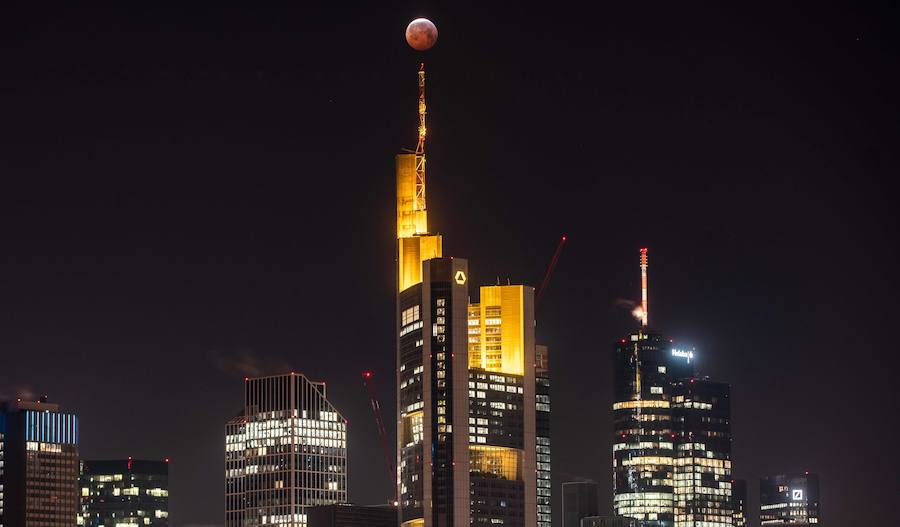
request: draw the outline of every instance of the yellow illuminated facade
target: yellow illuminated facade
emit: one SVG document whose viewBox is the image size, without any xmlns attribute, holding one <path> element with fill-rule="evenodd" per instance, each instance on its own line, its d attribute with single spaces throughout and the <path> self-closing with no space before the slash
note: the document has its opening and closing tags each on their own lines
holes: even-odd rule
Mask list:
<svg viewBox="0 0 900 527">
<path fill-rule="evenodd" d="M 488 475 L 511 481 L 522 481 L 522 450 L 513 448 L 481 445 L 469 445 L 470 472 L 482 475 Z"/>
<path fill-rule="evenodd" d="M 398 276 L 398 290 L 402 291 L 422 281 L 422 261 L 442 257 L 442 236 L 428 234 L 427 210 L 424 205 L 424 198 L 419 191 L 416 154 L 397 154 L 396 159 L 397 199 Z"/>
<path fill-rule="evenodd" d="M 470 304 L 468 315 L 469 341 L 469 367 L 482 369 L 487 371 L 518 375 L 525 374 L 525 352 L 524 285 L 508 285 L 506 286 L 481 286 L 480 291 L 480 304 Z"/>
</svg>

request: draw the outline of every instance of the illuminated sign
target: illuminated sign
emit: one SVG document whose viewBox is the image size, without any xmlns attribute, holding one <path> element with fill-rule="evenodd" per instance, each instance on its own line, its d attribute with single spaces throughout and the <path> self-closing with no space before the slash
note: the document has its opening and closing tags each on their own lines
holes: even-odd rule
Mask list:
<svg viewBox="0 0 900 527">
<path fill-rule="evenodd" d="M 803 490 L 801 489 L 796 489 L 792 490 L 792 500 L 803 500 Z"/>
<path fill-rule="evenodd" d="M 455 280 L 458 285 L 463 285 L 466 283 L 466 279 L 467 279 L 465 274 L 462 270 L 458 270 L 455 275 Z"/>
<path fill-rule="evenodd" d="M 694 354 L 692 350 L 681 350 L 673 348 L 671 351 L 671 355 L 674 357 L 686 358 L 690 362 L 694 358 Z"/>
</svg>

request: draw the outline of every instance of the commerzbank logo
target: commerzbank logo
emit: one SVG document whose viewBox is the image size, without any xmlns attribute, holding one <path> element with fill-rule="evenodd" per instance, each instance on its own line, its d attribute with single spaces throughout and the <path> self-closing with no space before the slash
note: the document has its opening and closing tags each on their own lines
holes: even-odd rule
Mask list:
<svg viewBox="0 0 900 527">
<path fill-rule="evenodd" d="M 467 279 L 466 275 L 463 270 L 458 270 L 455 275 L 455 282 L 459 285 L 463 285 L 465 284 Z"/>
</svg>

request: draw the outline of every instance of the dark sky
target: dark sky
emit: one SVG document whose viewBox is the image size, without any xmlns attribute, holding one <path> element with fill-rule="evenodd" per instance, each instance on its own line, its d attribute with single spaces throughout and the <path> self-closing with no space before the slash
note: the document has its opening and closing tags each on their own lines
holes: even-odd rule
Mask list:
<svg viewBox="0 0 900 527">
<path fill-rule="evenodd" d="M 757 479 L 766 474 L 807 469 L 821 474 L 824 516 L 829 527 L 870 524 L 894 514 L 898 463 L 891 431 L 897 427 L 897 273 L 898 77 L 897 8 L 807 6 L 718 6 L 678 2 L 642 2 L 635 6 L 547 3 L 538 9 L 409 3 L 319 8 L 49 8 L 25 2 L 0 9 L 0 396 L 46 393 L 81 416 L 83 457 L 171 457 L 172 525 L 223 524 L 223 425 L 241 406 L 243 374 L 294 369 L 329 383 L 329 396 L 350 421 L 351 500 L 366 503 L 388 499 L 382 460 L 360 372 L 373 369 L 388 423 L 393 422 L 394 314 L 394 153 L 414 144 L 416 55 L 403 41 L 403 29 L 413 16 L 428 15 L 440 28 L 439 44 L 428 54 L 429 162 L 428 199 L 431 227 L 445 235 L 445 254 L 470 258 L 471 284 L 539 280 L 562 232 L 570 239 L 539 313 L 538 337 L 552 349 L 555 479 L 586 477 L 600 481 L 602 497 L 610 496 L 612 342 L 635 325 L 615 299 L 639 297 L 638 247 L 650 247 L 651 324 L 699 351 L 702 372 L 732 383 L 735 475 L 749 480 L 755 508 Z"/>
</svg>

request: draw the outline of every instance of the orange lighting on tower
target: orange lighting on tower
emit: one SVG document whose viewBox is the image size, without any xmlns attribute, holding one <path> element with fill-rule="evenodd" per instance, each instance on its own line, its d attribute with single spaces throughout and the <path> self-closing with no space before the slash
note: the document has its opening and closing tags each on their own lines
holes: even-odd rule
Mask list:
<svg viewBox="0 0 900 527">
<path fill-rule="evenodd" d="M 645 328 L 648 324 L 648 278 L 647 274 L 648 266 L 648 252 L 647 248 L 640 248 L 640 255 L 641 279 L 642 294 L 641 309 L 641 323 Z"/>
<path fill-rule="evenodd" d="M 425 153 L 425 142 L 426 132 L 425 75 L 424 62 L 418 68 L 418 122 L 417 141 L 415 151 L 407 151 L 396 156 L 397 196 L 398 278 L 398 292 L 421 282 L 422 261 L 442 256 L 442 239 L 440 235 L 429 234 L 427 215 L 425 177 L 426 158 Z"/>
</svg>

